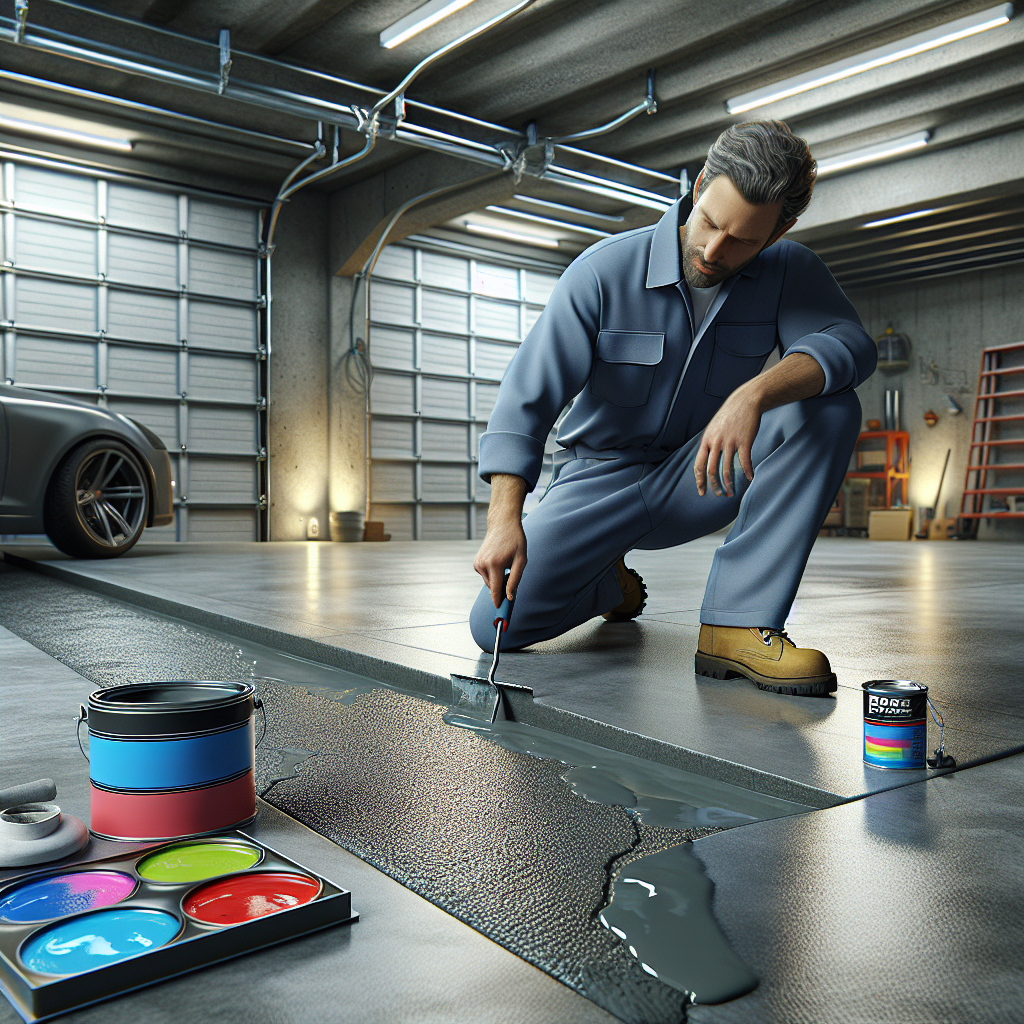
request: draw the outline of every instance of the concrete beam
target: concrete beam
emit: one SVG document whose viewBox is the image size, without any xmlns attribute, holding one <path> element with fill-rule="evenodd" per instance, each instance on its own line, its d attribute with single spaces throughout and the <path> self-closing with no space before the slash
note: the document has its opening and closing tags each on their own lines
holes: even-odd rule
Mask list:
<svg viewBox="0 0 1024 1024">
<path fill-rule="evenodd" d="M 857 226 L 868 217 L 899 213 L 923 206 L 1010 193 L 1024 185 L 1024 128 L 957 146 L 904 158 L 885 165 L 861 169 L 833 178 L 826 178 L 817 184 L 811 205 L 788 236 L 806 244 Z"/>
</svg>

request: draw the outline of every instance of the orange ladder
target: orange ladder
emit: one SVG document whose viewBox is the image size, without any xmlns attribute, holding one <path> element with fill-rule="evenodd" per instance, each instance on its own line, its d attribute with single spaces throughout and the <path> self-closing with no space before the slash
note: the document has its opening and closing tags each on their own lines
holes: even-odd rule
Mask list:
<svg viewBox="0 0 1024 1024">
<path fill-rule="evenodd" d="M 1024 449 L 1024 413 L 1004 413 L 1002 403 L 1009 400 L 1024 401 L 1024 388 L 1007 378 L 1024 376 L 1024 359 L 1014 365 L 1004 365 L 1004 359 L 1014 353 L 1024 354 L 1024 342 L 983 349 L 975 409 L 975 414 L 960 515 L 963 520 L 974 520 L 972 533 L 976 532 L 979 519 L 1024 518 L 1024 509 L 1016 510 L 1012 498 L 1024 495 L 1024 483 L 1013 486 L 999 486 L 998 474 L 1009 472 L 1024 473 L 1024 462 L 1014 449 Z M 1006 502 L 1007 508 L 992 507 L 993 496 L 1001 496 L 1000 503 Z M 1000 433 L 1005 430 L 1019 436 L 1000 437 Z M 1000 461 L 1004 451 L 1011 461 Z M 1010 424 L 1020 424 L 1017 430 Z M 989 486 L 991 474 L 993 486 Z"/>
</svg>

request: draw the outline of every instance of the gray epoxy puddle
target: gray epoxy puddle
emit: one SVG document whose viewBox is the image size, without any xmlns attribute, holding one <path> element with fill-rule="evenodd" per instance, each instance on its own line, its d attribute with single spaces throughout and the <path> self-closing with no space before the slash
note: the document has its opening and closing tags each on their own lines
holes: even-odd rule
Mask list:
<svg viewBox="0 0 1024 1024">
<path fill-rule="evenodd" d="M 757 986 L 757 978 L 730 948 L 711 911 L 713 886 L 688 842 L 644 857 L 625 866 L 615 880 L 613 901 L 599 914 L 599 920 L 621 939 L 646 972 L 675 988 L 689 993 L 692 1003 L 719 1003 L 742 996 Z"/>
</svg>

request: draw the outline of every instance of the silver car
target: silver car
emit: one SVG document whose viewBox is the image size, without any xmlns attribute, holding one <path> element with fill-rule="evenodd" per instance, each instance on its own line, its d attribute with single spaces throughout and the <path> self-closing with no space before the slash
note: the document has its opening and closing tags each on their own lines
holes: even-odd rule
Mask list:
<svg viewBox="0 0 1024 1024">
<path fill-rule="evenodd" d="M 169 453 L 160 438 L 147 427 L 123 415 L 65 397 L 14 386 L 0 385 L 0 534 L 28 534 L 45 532 L 56 546 L 69 555 L 82 558 L 110 558 L 126 553 L 138 540 L 144 528 L 173 523 L 173 485 Z"/>
</svg>

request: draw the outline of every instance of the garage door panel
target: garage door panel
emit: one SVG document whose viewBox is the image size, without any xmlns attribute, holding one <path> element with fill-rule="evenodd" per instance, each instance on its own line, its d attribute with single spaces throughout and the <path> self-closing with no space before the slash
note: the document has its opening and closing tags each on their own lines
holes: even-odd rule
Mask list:
<svg viewBox="0 0 1024 1024">
<path fill-rule="evenodd" d="M 188 237 L 193 239 L 254 249 L 258 243 L 258 216 L 254 209 L 204 201 L 193 197 L 189 202 L 188 217 Z"/>
<path fill-rule="evenodd" d="M 108 401 L 108 411 L 122 414 L 142 423 L 155 432 L 172 454 L 180 449 L 179 430 L 179 403 L 150 402 L 112 397 Z"/>
<path fill-rule="evenodd" d="M 411 281 L 414 277 L 414 252 L 411 248 L 396 246 L 387 246 L 381 253 L 374 268 L 374 278 L 381 277 L 395 278 L 402 281 Z"/>
<path fill-rule="evenodd" d="M 151 191 L 117 183 L 109 183 L 108 188 L 106 221 L 108 225 L 174 236 L 178 236 L 178 197 L 174 194 Z"/>
<path fill-rule="evenodd" d="M 519 340 L 519 305 L 477 298 L 475 310 L 475 333 L 491 337 Z"/>
<path fill-rule="evenodd" d="M 473 290 L 476 294 L 499 298 L 516 300 L 520 299 L 519 290 L 519 270 L 513 267 L 477 263 L 476 269 L 473 279 Z"/>
<path fill-rule="evenodd" d="M 78 389 L 92 389 L 96 387 L 96 348 L 93 342 L 33 336 L 23 334 L 18 337 L 15 349 L 15 365 L 12 372 L 12 378 L 20 384 L 35 385 L 39 384 Z"/>
<path fill-rule="evenodd" d="M 387 327 L 373 326 L 370 335 L 370 355 L 372 364 L 376 367 L 410 370 L 414 369 L 414 335 L 412 331 Z"/>
<path fill-rule="evenodd" d="M 466 540 L 468 533 L 468 506 L 454 504 L 448 505 L 423 506 L 421 517 L 422 525 L 421 540 Z"/>
<path fill-rule="evenodd" d="M 468 446 L 469 446 L 467 425 L 441 423 L 424 421 L 421 426 L 421 456 L 426 459 L 440 459 L 467 460 L 469 455 Z"/>
<path fill-rule="evenodd" d="M 48 328 L 59 331 L 85 332 L 92 333 L 97 331 L 97 292 L 95 287 L 37 278 L 18 277 L 15 282 L 15 320 L 20 325 Z"/>
<path fill-rule="evenodd" d="M 233 299 L 252 301 L 256 299 L 257 269 L 255 257 L 245 254 L 195 247 L 189 250 L 188 290 L 202 294 Z"/>
<path fill-rule="evenodd" d="M 421 413 L 425 416 L 464 419 L 468 418 L 469 406 L 469 387 L 467 382 L 434 379 L 424 377 L 422 383 Z"/>
<path fill-rule="evenodd" d="M 527 302 L 543 306 L 547 304 L 559 278 L 557 274 L 543 273 L 530 270 L 525 270 L 525 292 L 524 297 Z"/>
<path fill-rule="evenodd" d="M 96 209 L 97 183 L 92 179 L 69 175 L 40 168 L 17 166 L 15 170 L 15 184 L 14 197 L 16 205 L 29 206 L 62 216 L 95 219 Z"/>
<path fill-rule="evenodd" d="M 188 305 L 188 339 L 190 344 L 235 351 L 256 351 L 258 344 L 258 322 L 255 308 L 222 305 L 190 299 Z"/>
<path fill-rule="evenodd" d="M 233 509 L 190 509 L 188 516 L 188 540 L 203 542 L 249 542 L 257 539 L 255 510 Z"/>
<path fill-rule="evenodd" d="M 468 274 L 469 262 L 465 259 L 425 250 L 421 252 L 421 282 L 426 286 L 452 289 L 462 291 L 468 291 Z"/>
<path fill-rule="evenodd" d="M 525 324 L 524 326 L 526 334 L 530 332 L 544 310 L 534 309 L 527 307 L 525 311 Z"/>
<path fill-rule="evenodd" d="M 190 353 L 188 365 L 188 396 L 193 397 L 238 401 L 255 402 L 257 398 L 257 377 L 255 360 L 236 357 L 224 357 L 202 353 Z"/>
<path fill-rule="evenodd" d="M 468 329 L 468 316 L 469 302 L 468 297 L 424 290 L 421 301 L 421 324 L 426 329 L 440 330 L 452 333 L 466 333 Z"/>
<path fill-rule="evenodd" d="M 178 322 L 179 306 L 177 298 L 125 291 L 110 287 L 108 292 L 107 329 L 109 335 L 159 343 L 177 344 L 179 338 Z"/>
<path fill-rule="evenodd" d="M 210 459 L 193 457 L 189 461 L 189 502 L 221 501 L 225 502 L 254 503 L 257 499 L 257 476 L 255 459 Z"/>
<path fill-rule="evenodd" d="M 414 437 L 414 423 L 410 420 L 400 420 L 374 416 L 371 420 L 371 455 L 376 458 L 399 457 L 409 457 L 413 455 Z"/>
<path fill-rule="evenodd" d="M 422 337 L 422 370 L 426 372 L 467 374 L 469 369 L 469 346 L 468 339 L 424 333 Z"/>
<path fill-rule="evenodd" d="M 181 389 L 178 377 L 178 355 L 172 350 L 123 345 L 109 345 L 108 352 L 107 385 L 110 390 L 148 394 L 168 398 L 179 394 Z"/>
<path fill-rule="evenodd" d="M 403 376 L 385 373 L 375 373 L 371 385 L 371 412 L 412 415 L 415 411 L 414 378 L 410 376 Z"/>
<path fill-rule="evenodd" d="M 476 344 L 476 372 L 478 377 L 485 377 L 497 380 L 501 379 L 508 364 L 516 352 L 517 347 L 512 345 L 505 345 L 495 342 L 490 342 L 477 339 Z"/>
<path fill-rule="evenodd" d="M 458 466 L 423 463 L 421 468 L 422 484 L 422 498 L 426 501 L 467 501 L 469 497 L 469 465 Z"/>
<path fill-rule="evenodd" d="M 22 268 L 70 276 L 93 277 L 97 276 L 97 231 L 93 229 L 20 216 L 15 221 L 15 265 Z"/>
<path fill-rule="evenodd" d="M 410 541 L 414 539 L 414 510 L 411 506 L 401 505 L 373 504 L 370 508 L 370 519 L 383 522 L 385 532 L 390 534 L 393 541 Z"/>
<path fill-rule="evenodd" d="M 415 293 L 413 288 L 388 282 L 378 282 L 374 281 L 371 288 L 370 304 L 371 320 L 383 323 L 412 326 L 414 322 Z"/>
<path fill-rule="evenodd" d="M 178 291 L 179 287 L 178 258 L 178 245 L 174 242 L 140 236 L 109 233 L 108 238 L 108 277 L 111 281 L 138 286 Z"/>
<path fill-rule="evenodd" d="M 373 465 L 371 476 L 371 500 L 378 502 L 412 501 L 414 496 L 414 466 L 408 463 L 380 462 Z"/>
<path fill-rule="evenodd" d="M 486 421 L 490 416 L 497 398 L 499 385 L 478 383 L 476 387 L 476 406 L 475 413 L 478 420 Z"/>
<path fill-rule="evenodd" d="M 189 433 L 188 446 L 202 451 L 229 454 L 255 454 L 256 444 L 256 422 L 252 411 L 244 408 L 238 409 L 194 405 L 189 408 Z"/>
</svg>

